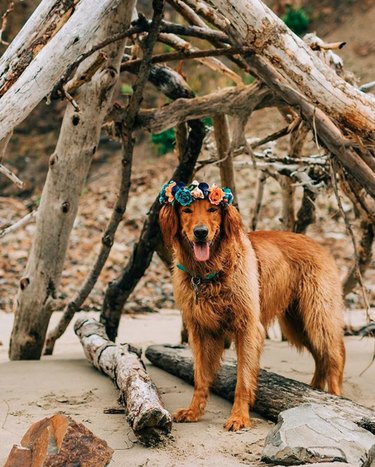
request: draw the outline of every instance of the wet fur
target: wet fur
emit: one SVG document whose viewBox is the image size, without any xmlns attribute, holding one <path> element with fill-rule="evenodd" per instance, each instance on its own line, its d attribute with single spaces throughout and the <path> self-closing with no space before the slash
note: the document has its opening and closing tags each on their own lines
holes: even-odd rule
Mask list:
<svg viewBox="0 0 375 467">
<path fill-rule="evenodd" d="M 175 421 L 190 422 L 199 420 L 204 413 L 210 386 L 218 370 L 224 347 L 224 340 L 229 336 L 235 341 L 237 354 L 237 382 L 233 407 L 225 428 L 231 431 L 250 426 L 249 411 L 255 400 L 260 357 L 266 329 L 274 320 L 278 318 L 284 336 L 299 349 L 307 348 L 314 357 L 316 368 L 311 384 L 315 388 L 324 389 L 327 383 L 329 392 L 340 396 L 345 359 L 341 315 L 342 305 L 341 284 L 336 266 L 331 256 L 317 243 L 304 235 L 278 231 L 272 232 L 264 231 L 245 233 L 239 213 L 233 206 L 221 207 L 214 213 L 207 212 L 212 205 L 206 200 L 196 201 L 190 206 L 192 213 L 185 214 L 182 207 L 165 205 L 160 212 L 160 225 L 166 244 L 173 248 L 175 264 L 180 263 L 193 275 L 202 276 L 214 272 L 220 272 L 216 279 L 201 286 L 197 305 L 188 274 L 175 267 L 173 274 L 174 293 L 177 305 L 181 309 L 184 322 L 188 330 L 189 341 L 194 353 L 195 388 L 190 408 L 178 410 L 174 415 Z M 197 224 L 209 227 L 209 238 L 212 242 L 209 261 L 201 263 L 195 259 L 191 244 L 194 238 L 193 229 Z"/>
</svg>

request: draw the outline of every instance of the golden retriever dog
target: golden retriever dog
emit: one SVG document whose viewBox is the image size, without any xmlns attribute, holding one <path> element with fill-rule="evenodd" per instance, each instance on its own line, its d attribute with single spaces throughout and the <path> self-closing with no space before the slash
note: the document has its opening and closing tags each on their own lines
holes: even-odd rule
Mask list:
<svg viewBox="0 0 375 467">
<path fill-rule="evenodd" d="M 231 204 L 233 197 L 229 189 L 196 182 L 188 186 L 171 181 L 163 186 L 160 197 L 162 205 L 159 221 L 165 244 L 172 248 L 174 257 L 173 282 L 175 299 L 187 328 L 194 359 L 194 392 L 190 407 L 175 412 L 174 420 L 178 422 L 196 422 L 203 416 L 210 387 L 219 368 L 226 338 L 230 337 L 235 342 L 237 357 L 237 379 L 233 408 L 224 428 L 235 431 L 250 426 L 249 409 L 255 402 L 260 357 L 266 330 L 275 319 L 279 321 L 283 335 L 298 349 L 307 348 L 315 360 L 315 372 L 311 382 L 313 388 L 324 390 L 327 384 L 330 393 L 340 396 L 345 358 L 343 335 L 341 282 L 333 258 L 316 242 L 304 235 L 281 231 L 261 231 L 246 233 L 237 209 Z"/>
</svg>

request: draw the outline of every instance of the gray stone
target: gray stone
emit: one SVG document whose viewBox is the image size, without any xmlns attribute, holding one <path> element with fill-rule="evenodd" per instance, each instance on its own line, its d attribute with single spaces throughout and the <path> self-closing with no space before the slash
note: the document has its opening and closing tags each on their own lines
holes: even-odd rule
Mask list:
<svg viewBox="0 0 375 467">
<path fill-rule="evenodd" d="M 280 413 L 277 425 L 275 425 L 267 436 L 262 456 L 262 461 L 284 465 L 293 465 L 329 462 L 350 464 L 363 467 L 375 467 L 375 437 L 372 433 L 341 417 L 328 406 L 317 404 L 304 404 Z"/>
</svg>

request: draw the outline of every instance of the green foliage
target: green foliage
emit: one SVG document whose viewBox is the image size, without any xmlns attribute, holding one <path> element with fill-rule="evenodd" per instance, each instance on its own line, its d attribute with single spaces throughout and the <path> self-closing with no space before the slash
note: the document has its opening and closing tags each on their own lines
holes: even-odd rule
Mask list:
<svg viewBox="0 0 375 467">
<path fill-rule="evenodd" d="M 247 85 L 249 85 L 253 83 L 255 79 L 255 77 L 254 76 L 250 74 L 246 74 L 244 77 L 244 83 Z"/>
<path fill-rule="evenodd" d="M 296 34 L 300 36 L 307 32 L 310 20 L 307 14 L 303 8 L 296 9 L 291 6 L 287 6 L 286 12 L 282 19 L 287 26 Z"/>
<path fill-rule="evenodd" d="M 211 117 L 205 117 L 203 118 L 202 119 L 203 124 L 204 122 L 205 127 L 209 128 L 213 126 L 213 121 Z"/>
<path fill-rule="evenodd" d="M 173 128 L 167 130 L 158 134 L 151 134 L 151 142 L 155 146 L 158 155 L 163 155 L 173 150 L 175 146 L 175 132 Z"/>
<path fill-rule="evenodd" d="M 131 86 L 127 84 L 121 84 L 120 90 L 121 94 L 121 95 L 126 96 L 131 95 L 133 94 L 133 90 L 132 86 Z"/>
</svg>

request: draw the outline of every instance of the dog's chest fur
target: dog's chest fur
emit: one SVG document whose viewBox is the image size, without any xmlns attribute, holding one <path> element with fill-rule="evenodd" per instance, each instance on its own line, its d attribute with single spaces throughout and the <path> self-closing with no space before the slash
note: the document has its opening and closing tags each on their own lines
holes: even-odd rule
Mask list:
<svg viewBox="0 0 375 467">
<path fill-rule="evenodd" d="M 174 278 L 175 288 L 174 286 L 176 303 L 182 311 L 184 320 L 188 323 L 210 330 L 211 332 L 226 331 L 231 331 L 234 325 L 234 315 L 232 306 L 233 302 L 233 294 L 231 290 L 219 276 L 218 279 L 200 284 L 198 288 L 198 298 L 196 298 L 196 294 L 192 285 L 190 276 L 184 276 L 177 271 Z"/>
</svg>

